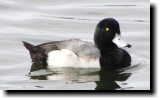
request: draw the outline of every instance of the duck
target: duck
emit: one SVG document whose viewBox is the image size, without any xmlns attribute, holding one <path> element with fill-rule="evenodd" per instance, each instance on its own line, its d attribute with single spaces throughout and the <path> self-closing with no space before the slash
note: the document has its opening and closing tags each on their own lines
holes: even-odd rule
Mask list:
<svg viewBox="0 0 160 100">
<path fill-rule="evenodd" d="M 95 29 L 95 31 L 93 41 L 88 41 L 80 39 L 71 39 L 59 41 L 53 41 L 41 44 L 35 46 L 27 42 L 23 41 L 23 44 L 25 47 L 29 52 L 33 63 L 44 64 L 46 64 L 49 68 L 62 67 L 87 68 L 92 68 L 111 69 L 115 69 L 124 68 L 131 65 L 131 57 L 129 53 L 125 50 L 124 51 L 123 47 L 128 47 L 130 49 L 131 45 L 123 41 L 122 37 L 121 39 L 121 34 L 119 22 L 116 19 L 112 18 L 105 18 L 98 23 Z"/>
</svg>

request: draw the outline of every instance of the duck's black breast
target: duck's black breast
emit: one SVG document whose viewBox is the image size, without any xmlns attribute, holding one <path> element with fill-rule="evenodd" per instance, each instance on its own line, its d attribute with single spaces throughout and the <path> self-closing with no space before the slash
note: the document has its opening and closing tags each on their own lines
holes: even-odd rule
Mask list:
<svg viewBox="0 0 160 100">
<path fill-rule="evenodd" d="M 129 66 L 130 66 L 131 62 L 131 55 L 130 57 L 129 53 L 122 49 L 118 48 L 114 49 L 109 49 L 105 52 L 101 51 L 100 64 L 101 68 L 108 69 L 114 69 L 123 68 Z"/>
</svg>

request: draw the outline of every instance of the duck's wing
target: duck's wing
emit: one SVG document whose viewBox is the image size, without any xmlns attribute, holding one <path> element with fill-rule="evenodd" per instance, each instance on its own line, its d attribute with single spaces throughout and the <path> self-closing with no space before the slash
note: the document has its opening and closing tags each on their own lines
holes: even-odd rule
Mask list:
<svg viewBox="0 0 160 100">
<path fill-rule="evenodd" d="M 60 41 L 55 41 L 39 45 L 40 47 L 44 48 L 47 53 L 54 50 L 58 50 L 65 49 L 69 50 L 73 52 L 79 56 L 83 56 L 94 57 L 100 57 L 100 52 L 93 42 L 86 41 L 78 39 L 72 39 L 68 40 Z"/>
<path fill-rule="evenodd" d="M 47 54 L 51 51 L 55 50 L 59 50 L 61 49 L 57 46 L 59 43 L 63 43 L 63 41 L 51 41 L 53 42 L 49 42 L 38 45 L 35 47 L 39 47 L 43 49 L 44 49 L 45 53 Z"/>
</svg>

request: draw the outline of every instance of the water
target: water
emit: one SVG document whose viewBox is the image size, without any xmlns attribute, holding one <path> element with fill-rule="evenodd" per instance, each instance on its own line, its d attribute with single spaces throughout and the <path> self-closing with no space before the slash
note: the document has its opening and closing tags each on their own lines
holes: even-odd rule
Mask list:
<svg viewBox="0 0 160 100">
<path fill-rule="evenodd" d="M 17 89 L 69 89 L 73 90 L 76 89 L 89 90 L 102 89 L 125 90 L 150 90 L 150 16 L 150 7 L 149 0 L 91 0 L 81 0 L 79 1 L 71 0 L 15 0 L 0 0 L 0 90 Z M 139 64 L 130 68 L 122 70 L 116 71 L 103 71 L 99 69 L 83 69 L 65 68 L 45 69 L 46 66 L 36 65 L 32 65 L 29 53 L 23 46 L 22 41 L 27 41 L 35 45 L 49 41 L 69 39 L 73 38 L 77 38 L 89 40 L 93 40 L 93 33 L 94 33 L 96 24 L 101 20 L 107 17 L 112 17 L 118 20 L 121 27 L 121 31 L 124 38 L 128 43 L 132 44 L 132 48 L 126 50 L 134 56 L 134 60 L 138 62 Z"/>
</svg>

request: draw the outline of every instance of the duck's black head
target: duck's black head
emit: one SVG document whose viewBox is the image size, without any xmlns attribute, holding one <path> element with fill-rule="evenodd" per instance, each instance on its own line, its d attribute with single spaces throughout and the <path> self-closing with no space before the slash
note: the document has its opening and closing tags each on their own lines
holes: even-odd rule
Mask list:
<svg viewBox="0 0 160 100">
<path fill-rule="evenodd" d="M 104 50 L 110 48 L 126 47 L 131 47 L 131 45 L 127 44 L 123 41 L 121 40 L 120 35 L 121 35 L 119 23 L 114 19 L 112 18 L 108 18 L 104 19 L 97 24 L 94 36 L 94 41 L 96 45 L 100 50 Z"/>
<path fill-rule="evenodd" d="M 120 35 L 121 35 L 119 23 L 114 19 L 112 18 L 107 18 L 105 19 L 104 19 L 97 24 L 96 30 L 94 36 L 94 40 L 95 44 L 100 51 L 101 52 L 100 63 L 102 70 L 103 68 L 112 69 L 116 69 L 126 67 L 130 65 L 131 63 L 131 57 L 128 52 L 118 47 L 130 47 L 132 46 L 128 44 L 121 40 Z"/>
</svg>

